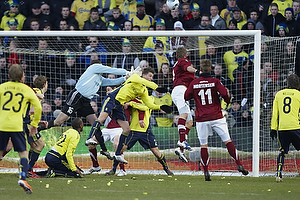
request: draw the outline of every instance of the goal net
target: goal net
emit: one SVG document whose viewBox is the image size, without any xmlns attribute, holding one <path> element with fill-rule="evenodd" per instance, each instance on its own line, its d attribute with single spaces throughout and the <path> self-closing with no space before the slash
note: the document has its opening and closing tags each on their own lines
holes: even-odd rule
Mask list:
<svg viewBox="0 0 300 200">
<path fill-rule="evenodd" d="M 272 106 L 273 99 L 276 92 L 286 86 L 286 76 L 295 72 L 297 37 L 274 38 L 261 36 L 258 31 L 160 31 L 152 32 L 98 31 L 38 32 L 31 31 L 15 32 L 0 32 L 1 43 L 0 56 L 1 73 L 0 83 L 7 81 L 7 69 L 13 64 L 20 64 L 25 71 L 27 84 L 33 87 L 33 80 L 38 75 L 45 75 L 49 83 L 48 90 L 43 101 L 43 117 L 47 120 L 55 119 L 60 111 L 69 92 L 74 88 L 77 81 L 81 75 L 93 60 L 99 60 L 105 65 L 130 70 L 131 66 L 152 66 L 155 70 L 154 82 L 168 89 L 167 94 L 159 94 L 149 90 L 150 95 L 154 95 L 156 103 L 172 105 L 170 94 L 172 90 L 172 67 L 176 61 L 176 47 L 185 46 L 189 51 L 189 57 L 195 68 L 200 69 L 200 59 L 210 59 L 212 63 L 212 76 L 219 78 L 224 85 L 229 89 L 232 97 L 231 104 L 222 103 L 223 113 L 227 120 L 230 134 L 239 154 L 242 163 L 254 176 L 273 175 L 276 170 L 276 163 L 278 152 L 278 142 L 269 137 Z M 174 152 L 179 136 L 177 128 L 178 112 L 173 104 L 173 113 L 169 115 L 163 114 L 158 111 L 152 111 L 150 123 L 160 151 L 165 154 L 169 168 L 178 174 L 193 173 L 202 170 L 200 164 L 200 146 L 195 128 L 191 128 L 187 141 L 194 150 L 186 153 L 189 163 L 182 163 Z M 164 173 L 161 166 L 149 150 L 144 150 L 140 144 L 136 144 L 132 149 L 125 152 L 125 158 L 128 162 L 124 169 L 135 171 L 139 173 Z M 236 165 L 229 155 L 218 135 L 214 133 L 209 139 L 210 171 L 217 174 L 236 174 Z M 61 133 L 70 128 L 70 123 L 75 114 L 61 126 L 40 132 L 46 144 L 34 168 L 46 168 L 44 157 L 58 139 Z M 75 163 L 84 169 L 89 169 L 92 165 L 88 149 L 84 144 L 89 134 L 91 126 L 84 118 L 85 126 L 75 153 Z M 294 175 L 299 173 L 298 169 L 300 154 L 292 148 L 285 160 L 284 175 Z M 0 167 L 7 168 L 17 168 L 18 156 L 16 152 L 10 151 L 0 163 Z M 106 87 L 100 87 L 99 91 L 92 99 L 93 103 L 100 109 L 102 100 L 106 94 Z M 98 158 L 100 166 L 104 171 L 112 168 L 112 162 L 99 154 Z M 114 151 L 112 144 L 109 140 L 106 144 L 112 155 Z M 193 100 L 188 103 L 194 113 L 195 105 Z M 118 78 L 118 76 L 103 74 L 107 78 Z"/>
</svg>

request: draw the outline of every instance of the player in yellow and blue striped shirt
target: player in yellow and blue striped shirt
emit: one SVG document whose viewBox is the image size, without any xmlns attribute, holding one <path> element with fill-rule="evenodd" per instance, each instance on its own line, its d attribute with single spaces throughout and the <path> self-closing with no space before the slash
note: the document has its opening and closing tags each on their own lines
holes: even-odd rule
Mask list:
<svg viewBox="0 0 300 200">
<path fill-rule="evenodd" d="M 50 167 L 51 171 L 51 172 L 48 177 L 60 176 L 80 178 L 82 175 L 81 176 L 81 171 L 77 168 L 74 162 L 73 155 L 79 142 L 80 138 L 80 132 L 82 132 L 83 128 L 83 123 L 81 119 L 80 118 L 76 118 L 71 122 L 72 128 L 63 133 L 57 142 L 46 155 L 45 159 L 45 163 Z"/>
<path fill-rule="evenodd" d="M 35 109 L 33 119 L 30 124 L 30 137 L 37 133 L 37 127 L 41 117 L 42 108 L 40 103 L 33 89 L 28 86 L 24 84 L 25 76 L 24 72 L 20 65 L 12 65 L 9 69 L 9 78 L 12 80 L 0 85 L 0 120 L 6 123 L 0 123 L 0 155 L 2 155 L 4 151 L 10 138 L 11 138 L 14 148 L 14 150 L 18 152 L 20 157 L 19 170 L 20 168 L 20 179 L 18 183 L 24 190 L 27 194 L 31 194 L 32 190 L 31 186 L 27 183 L 26 179 L 26 175 L 28 170 L 28 162 L 26 146 L 26 140 L 25 135 L 23 131 L 23 120 L 26 113 L 27 104 L 30 103 Z"/>
<path fill-rule="evenodd" d="M 273 107 L 271 125 L 271 130 L 270 135 L 272 139 L 277 138 L 277 130 L 278 132 L 278 139 L 280 152 L 277 161 L 277 165 L 276 182 L 282 182 L 282 172 L 284 161 L 285 154 L 288 154 L 290 143 L 294 146 L 296 150 L 300 150 L 300 126 L 299 122 L 300 98 L 300 85 L 299 78 L 296 74 L 292 74 L 287 77 L 287 89 L 280 90 L 276 95 L 273 103 Z"/>
</svg>

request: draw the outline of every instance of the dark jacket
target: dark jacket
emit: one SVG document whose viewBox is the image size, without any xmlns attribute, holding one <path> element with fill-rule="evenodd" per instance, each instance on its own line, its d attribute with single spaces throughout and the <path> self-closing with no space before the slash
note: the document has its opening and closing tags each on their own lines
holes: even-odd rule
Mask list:
<svg viewBox="0 0 300 200">
<path fill-rule="evenodd" d="M 73 25 L 78 29 L 79 27 L 78 22 L 75 18 L 75 16 L 74 18 L 71 14 L 66 18 L 64 19 L 66 20 L 68 25 Z M 61 15 L 56 21 L 54 25 L 54 29 L 60 30 L 60 20 L 65 18 L 62 17 Z"/>
<path fill-rule="evenodd" d="M 282 14 L 278 13 L 275 17 L 275 22 L 274 24 L 273 16 L 271 15 L 269 15 L 264 19 L 263 24 L 265 28 L 265 34 L 268 36 L 278 36 L 278 33 L 276 33 L 276 27 L 279 23 L 284 22 L 285 22 L 285 18 Z"/>
<path fill-rule="evenodd" d="M 83 28 L 83 30 L 107 30 L 107 28 L 105 22 L 102 21 L 100 17 L 99 19 L 93 22 L 92 23 L 91 19 L 89 19 L 86 21 L 85 22 Z"/>
</svg>

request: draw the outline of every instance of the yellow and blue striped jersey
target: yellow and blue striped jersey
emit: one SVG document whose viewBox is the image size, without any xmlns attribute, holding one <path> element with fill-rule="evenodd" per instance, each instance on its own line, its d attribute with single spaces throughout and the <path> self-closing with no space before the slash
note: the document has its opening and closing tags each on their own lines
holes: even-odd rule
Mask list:
<svg viewBox="0 0 300 200">
<path fill-rule="evenodd" d="M 42 108 L 40 102 L 36 96 L 36 95 L 32 88 L 22 83 L 9 81 L 0 85 L 0 121 L 3 123 L 0 123 L 0 131 L 11 132 L 19 132 L 23 131 L 23 119 L 25 116 L 29 102 L 35 109 L 35 111 L 33 119 L 31 123 L 32 126 L 37 127 L 41 117 Z"/>
<path fill-rule="evenodd" d="M 227 74 L 228 78 L 229 78 L 234 82 L 233 72 L 238 66 L 238 62 L 237 62 L 239 57 L 249 57 L 247 53 L 244 51 L 238 52 L 240 53 L 235 53 L 231 50 L 226 52 L 225 53 L 223 57 L 225 64 L 227 68 Z"/>
<path fill-rule="evenodd" d="M 72 4 L 71 8 L 71 12 L 74 13 L 75 13 L 75 18 L 78 22 L 79 26 L 79 29 L 82 30 L 84 25 L 84 22 L 89 19 L 90 15 L 90 9 L 94 6 L 95 0 L 91 0 L 83 2 L 84 1 L 79 0 L 75 0 Z"/>
<path fill-rule="evenodd" d="M 149 126 L 149 120 L 151 115 L 151 111 L 153 111 L 147 107 L 141 100 L 135 99 L 137 102 L 130 101 L 131 111 L 131 115 L 130 126 L 131 130 L 141 132 L 146 132 Z M 140 127 L 139 120 L 140 120 L 139 113 L 140 115 L 139 110 L 145 112 L 143 122 L 144 120 L 145 125 L 144 128 Z M 154 102 L 154 100 L 153 96 L 150 96 L 151 101 Z"/>
<path fill-rule="evenodd" d="M 73 171 L 75 171 L 77 169 L 75 164 L 74 162 L 73 155 L 75 151 L 80 139 L 80 135 L 78 131 L 72 128 L 63 133 L 57 142 L 54 146 L 55 150 L 61 155 L 65 155 L 69 165 L 69 168 Z"/>
<path fill-rule="evenodd" d="M 154 110 L 160 110 L 160 106 L 159 105 L 155 105 L 152 100 L 149 96 L 147 87 L 148 87 L 155 90 L 158 86 L 153 82 L 140 77 L 139 75 L 135 74 L 133 74 L 124 84 L 120 89 L 118 93 L 115 98 L 116 100 L 120 102 L 121 105 L 123 105 L 127 102 L 129 102 L 137 97 L 140 97 L 146 105 L 150 108 Z"/>
<path fill-rule="evenodd" d="M 277 92 L 277 93 L 273 102 L 273 108 L 271 124 L 271 129 L 274 130 L 291 130 L 300 129 L 299 118 L 298 116 L 300 107 L 300 93 L 298 90 L 294 89 L 284 89 Z"/>
<path fill-rule="evenodd" d="M 141 20 L 136 14 L 131 20 L 133 26 L 137 25 L 140 26 L 140 31 L 148 31 L 148 28 L 152 25 L 154 25 L 154 20 L 152 16 L 145 14 L 143 18 Z"/>
</svg>

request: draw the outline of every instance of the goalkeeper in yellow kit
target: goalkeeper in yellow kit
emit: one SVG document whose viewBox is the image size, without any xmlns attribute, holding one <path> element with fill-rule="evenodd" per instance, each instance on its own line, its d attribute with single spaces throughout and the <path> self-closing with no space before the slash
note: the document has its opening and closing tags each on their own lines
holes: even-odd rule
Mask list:
<svg viewBox="0 0 300 200">
<path fill-rule="evenodd" d="M 271 124 L 271 130 L 270 135 L 272 139 L 277 138 L 277 130 L 278 132 L 278 139 L 280 152 L 277 161 L 277 165 L 276 182 L 282 182 L 282 172 L 284 161 L 285 154 L 288 154 L 290 143 L 294 146 L 296 150 L 300 150 L 300 127 L 298 114 L 300 109 L 300 91 L 299 93 L 300 85 L 299 78 L 296 74 L 292 74 L 287 77 L 287 89 L 280 90 L 276 95 L 273 104 L 273 108 Z"/>
</svg>

